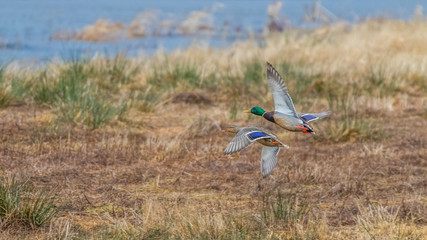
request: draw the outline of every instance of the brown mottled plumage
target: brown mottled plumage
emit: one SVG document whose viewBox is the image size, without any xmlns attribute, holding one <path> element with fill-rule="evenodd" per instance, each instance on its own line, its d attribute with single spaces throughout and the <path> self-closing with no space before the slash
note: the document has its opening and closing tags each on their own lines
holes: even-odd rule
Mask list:
<svg viewBox="0 0 427 240">
<path fill-rule="evenodd" d="M 230 154 L 241 151 L 251 145 L 252 143 L 257 142 L 264 145 L 261 155 L 261 172 L 263 177 L 267 177 L 271 173 L 275 166 L 277 161 L 277 156 L 280 150 L 280 147 L 290 148 L 284 144 L 273 134 L 269 130 L 259 127 L 251 126 L 242 128 L 234 126 L 227 129 L 226 132 L 236 133 L 236 135 L 228 145 L 225 150 L 223 154 Z"/>
</svg>

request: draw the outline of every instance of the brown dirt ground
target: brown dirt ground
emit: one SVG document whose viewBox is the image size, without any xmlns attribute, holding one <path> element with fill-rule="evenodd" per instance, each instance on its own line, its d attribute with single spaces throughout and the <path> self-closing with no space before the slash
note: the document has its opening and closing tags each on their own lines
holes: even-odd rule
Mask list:
<svg viewBox="0 0 427 240">
<path fill-rule="evenodd" d="M 325 216 L 331 228 L 355 225 L 355 216 L 358 212 L 357 204 L 379 203 L 400 208 L 401 217 L 413 216 L 421 227 L 427 225 L 427 122 L 425 114 L 414 98 L 409 107 L 396 109 L 383 114 L 373 113 L 382 124 L 387 137 L 377 141 L 354 141 L 339 143 L 320 141 L 316 137 L 286 132 L 256 117 L 239 116 L 237 122 L 241 125 L 255 124 L 271 128 L 291 148 L 280 152 L 278 165 L 269 178 L 261 179 L 259 170 L 260 146 L 255 145 L 238 154 L 226 157 L 221 153 L 232 136 L 225 134 L 221 130 L 235 123 L 221 110 L 229 108 L 226 103 L 215 103 L 211 105 L 203 105 L 180 103 L 168 103 L 158 107 L 155 113 L 132 117 L 127 126 L 118 124 L 95 131 L 84 130 L 80 128 L 70 133 L 50 134 L 49 129 L 53 117 L 49 109 L 25 105 L 0 110 L 0 169 L 2 177 L 14 175 L 29 180 L 35 186 L 52 190 L 57 195 L 57 203 L 61 209 L 60 217 L 73 219 L 74 226 L 90 231 L 109 221 L 100 214 L 105 208 L 115 218 L 126 218 L 131 210 L 137 210 L 151 199 L 155 199 L 165 204 L 189 204 L 198 207 L 200 212 L 216 210 L 215 200 L 220 200 L 227 203 L 226 209 L 248 211 L 259 207 L 262 194 L 277 189 L 294 190 L 306 197 L 317 214 Z M 321 135 L 322 124 L 319 120 L 315 125 Z"/>
</svg>

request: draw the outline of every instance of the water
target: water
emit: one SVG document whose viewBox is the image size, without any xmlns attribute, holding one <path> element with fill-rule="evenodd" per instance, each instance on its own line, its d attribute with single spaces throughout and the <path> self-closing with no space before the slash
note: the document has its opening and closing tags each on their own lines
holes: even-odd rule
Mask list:
<svg viewBox="0 0 427 240">
<path fill-rule="evenodd" d="M 246 33 L 258 34 L 268 24 L 267 7 L 273 1 L 248 0 L 250 1 L 236 0 L 223 2 L 207 0 L 182 0 L 178 1 L 162 0 L 151 1 L 129 0 L 116 1 L 112 0 L 100 0 L 92 1 L 76 0 L 72 1 L 46 0 L 16 0 L 14 1 L 3 1 L 0 10 L 0 62 L 7 62 L 15 60 L 20 60 L 40 62 L 48 61 L 54 57 L 68 58 L 80 54 L 91 54 L 98 52 L 114 55 L 118 52 L 125 52 L 129 55 L 149 54 L 161 48 L 167 51 L 179 48 L 185 48 L 196 41 L 212 47 L 220 47 L 227 46 L 235 40 L 245 38 Z M 198 11 L 203 10 L 211 12 L 214 26 L 222 26 L 226 21 L 232 30 L 239 29 L 243 34 L 216 34 L 207 37 L 202 35 L 185 36 L 174 34 L 167 36 L 149 36 L 145 38 L 131 39 L 123 39 L 113 42 L 105 42 L 99 43 L 76 41 L 59 41 L 52 38 L 60 30 L 77 31 L 85 26 L 93 24 L 99 19 L 107 19 L 113 22 L 121 22 L 128 24 L 141 12 L 147 10 L 157 10 L 159 19 L 170 19 L 174 22 L 180 22 L 186 19 L 191 11 Z M 388 1 L 348 0 L 339 1 L 333 0 L 325 0 L 320 3 L 339 18 L 352 22 L 358 21 L 367 17 L 375 17 L 383 15 L 404 20 L 411 18 L 417 5 L 425 7 L 426 3 L 422 1 L 402 1 L 392 0 Z M 293 26 L 305 27 L 302 19 L 304 12 L 304 6 L 312 4 L 312 1 L 302 0 L 284 1 L 280 14 L 286 17 Z"/>
</svg>

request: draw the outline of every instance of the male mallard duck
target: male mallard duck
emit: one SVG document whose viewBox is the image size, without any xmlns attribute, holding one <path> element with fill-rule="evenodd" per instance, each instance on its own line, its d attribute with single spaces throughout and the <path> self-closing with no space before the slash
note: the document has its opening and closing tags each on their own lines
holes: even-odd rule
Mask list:
<svg viewBox="0 0 427 240">
<path fill-rule="evenodd" d="M 297 113 L 294 106 L 293 102 L 288 92 L 288 90 L 283 80 L 279 74 L 270 63 L 266 62 L 267 72 L 267 77 L 270 90 L 272 93 L 275 105 L 275 111 L 267 112 L 259 107 L 254 107 L 250 110 L 246 110 L 245 112 L 254 114 L 260 116 L 262 116 L 269 121 L 275 123 L 281 127 L 290 131 L 301 132 L 306 133 L 310 133 L 314 134 L 313 130 L 308 124 L 308 122 L 322 118 L 328 116 L 330 112 L 312 113 Z"/>
<path fill-rule="evenodd" d="M 224 131 L 229 132 L 236 133 L 236 135 L 228 145 L 223 153 L 226 155 L 241 151 L 256 141 L 264 146 L 262 150 L 261 157 L 261 172 L 263 177 L 267 177 L 271 173 L 275 166 L 277 161 L 277 156 L 280 150 L 280 147 L 284 147 L 288 148 L 290 147 L 284 144 L 273 134 L 269 130 L 262 128 L 253 126 L 240 128 L 241 127 L 232 126 Z"/>
</svg>

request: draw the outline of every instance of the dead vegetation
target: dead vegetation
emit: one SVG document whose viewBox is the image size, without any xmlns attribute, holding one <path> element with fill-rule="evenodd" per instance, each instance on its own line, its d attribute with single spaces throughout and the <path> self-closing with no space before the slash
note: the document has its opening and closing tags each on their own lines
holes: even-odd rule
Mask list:
<svg viewBox="0 0 427 240">
<path fill-rule="evenodd" d="M 215 28 L 213 24 L 213 13 L 215 6 L 211 10 L 205 11 L 191 11 L 185 19 L 169 18 L 171 19 L 160 20 L 158 16 L 158 11 L 152 10 L 143 11 L 136 16 L 130 23 L 116 22 L 112 22 L 107 19 L 99 19 L 93 24 L 85 26 L 81 29 L 73 32 L 64 30 L 56 32 L 52 37 L 53 40 L 68 41 L 101 42 L 112 42 L 127 39 L 133 39 L 149 37 L 151 36 L 162 37 L 174 35 L 189 36 L 195 35 L 220 34 Z"/>
<path fill-rule="evenodd" d="M 251 42 L 240 42 L 229 48 L 215 50 L 195 47 L 166 54 L 160 53 L 145 59 L 131 59 L 121 55 L 111 60 L 101 57 L 54 63 L 39 68 L 24 68 L 12 62 L 0 70 L 0 174 L 28 180 L 35 192 L 44 189 L 54 193 L 58 214 L 42 224 L 23 229 L 18 220 L 2 228 L 1 238 L 80 239 L 388 239 L 426 239 L 427 225 L 426 101 L 426 26 L 424 22 L 370 21 L 353 26 L 337 26 L 319 29 L 309 33 L 287 32 L 269 37 L 262 48 Z M 298 111 L 309 112 L 331 109 L 331 118 L 312 123 L 318 135 L 310 136 L 282 131 L 261 119 L 246 115 L 242 111 L 256 105 L 270 110 L 274 104 L 266 86 L 264 60 L 270 61 L 285 78 Z M 259 171 L 259 147 L 254 146 L 237 155 L 225 156 L 221 153 L 231 138 L 220 131 L 228 126 L 254 124 L 270 128 L 291 148 L 280 153 L 277 167 L 269 178 L 261 179 Z M 8 220 L 0 215 L 1 223 Z"/>
</svg>

